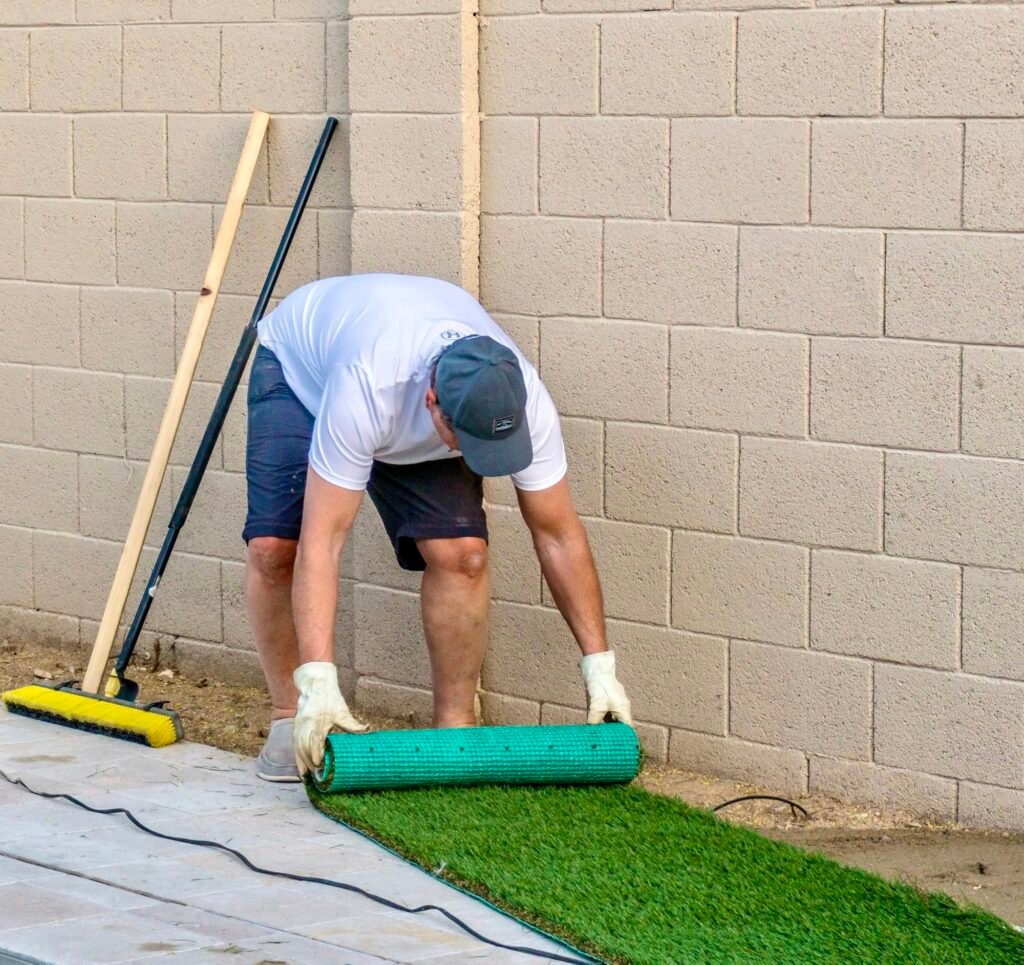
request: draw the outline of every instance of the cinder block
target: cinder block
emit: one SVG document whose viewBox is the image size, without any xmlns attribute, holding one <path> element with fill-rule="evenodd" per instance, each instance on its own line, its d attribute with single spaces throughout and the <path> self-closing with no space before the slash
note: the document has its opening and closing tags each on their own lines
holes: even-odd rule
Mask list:
<svg viewBox="0 0 1024 965">
<path fill-rule="evenodd" d="M 352 200 L 356 207 L 401 208 L 457 211 L 461 205 L 462 177 L 462 129 L 460 116 L 423 116 L 392 114 L 355 115 L 352 120 Z M 415 150 L 408 150 L 412 144 L 418 145 Z"/>
<path fill-rule="evenodd" d="M 799 436 L 806 434 L 808 341 L 801 336 L 714 329 L 674 328 L 671 340 L 671 422 L 688 427 Z"/>
<path fill-rule="evenodd" d="M 487 512 L 489 535 L 489 560 L 492 584 L 492 595 L 494 599 L 529 604 L 540 604 L 542 599 L 541 586 L 541 571 L 530 533 L 518 509 L 513 507 L 489 506 Z"/>
<path fill-rule="evenodd" d="M 809 165 L 808 158 L 809 123 L 801 120 L 722 118 L 718 119 L 676 119 L 672 121 L 671 146 L 671 217 L 685 220 L 702 221 L 803 223 L 808 220 Z"/>
<path fill-rule="evenodd" d="M 174 300 L 171 292 L 112 288 L 85 287 L 81 294 L 81 314 L 82 365 L 88 369 L 160 376 L 173 376 L 175 365 L 174 330 Z"/>
<path fill-rule="evenodd" d="M 77 116 L 74 121 L 75 193 L 82 197 L 144 200 L 165 197 L 165 147 L 164 118 L 156 115 L 106 114 Z"/>
<path fill-rule="evenodd" d="M 739 737 L 821 754 L 863 760 L 870 759 L 872 727 L 872 672 L 871 663 L 789 648 L 732 641 L 729 668 L 730 732 Z"/>
<path fill-rule="evenodd" d="M 601 25 L 601 112 L 608 114 L 681 115 L 724 115 L 733 113 L 733 17 L 715 14 L 686 14 L 678 16 L 647 16 L 609 19 Z"/>
<path fill-rule="evenodd" d="M 727 640 L 612 620 L 608 626 L 608 647 L 616 652 L 616 672 L 631 700 L 634 717 L 697 731 L 721 735 L 726 732 Z"/>
<path fill-rule="evenodd" d="M 480 15 L 485 16 L 505 14 L 536 13 L 541 12 L 541 0 L 479 0 Z"/>
<path fill-rule="evenodd" d="M 29 106 L 29 35 L 28 31 L 6 30 L 0 35 L 0 111 L 16 111 L 27 110 Z"/>
<path fill-rule="evenodd" d="M 244 562 L 222 561 L 222 598 L 224 642 L 226 646 L 241 649 L 254 650 L 255 646 L 248 617 L 245 594 L 245 574 L 246 568 Z"/>
<path fill-rule="evenodd" d="M 362 11 L 358 9 L 359 0 L 353 5 L 349 0 L 275 0 L 274 16 L 278 19 L 324 19 L 345 17 L 350 14 L 354 15 Z M 427 0 L 436 6 L 440 3 L 451 10 L 455 0 Z M 377 13 L 392 12 L 412 12 L 405 9 L 398 10 L 376 10 Z M 405 7 L 410 6 L 409 0 L 402 0 Z M 428 12 L 448 12 L 442 10 Z M 382 5 L 375 3 L 374 8 Z M 351 10 L 354 5 L 356 10 Z"/>
<path fill-rule="evenodd" d="M 965 781 L 959 782 L 958 823 L 966 827 L 1003 829 L 1013 831 L 1024 831 L 1024 792 L 996 787 L 986 784 L 977 784 Z"/>
<path fill-rule="evenodd" d="M 0 606 L 0 635 L 8 639 L 14 639 L 33 645 L 54 646 L 79 653 L 79 618 L 12 606 Z"/>
<path fill-rule="evenodd" d="M 369 17 L 352 19 L 349 28 L 349 101 L 352 112 L 379 112 L 456 113 L 460 111 L 461 81 L 459 17 L 408 17 Z"/>
<path fill-rule="evenodd" d="M 432 721 L 433 707 L 433 699 L 430 690 L 405 686 L 364 676 L 358 679 L 355 688 L 354 704 L 357 714 L 361 711 L 370 714 L 407 720 L 413 727 L 429 727 Z"/>
<path fill-rule="evenodd" d="M 147 624 L 151 631 L 169 633 L 198 640 L 220 642 L 222 638 L 222 613 L 221 564 L 219 560 L 176 552 L 172 556 L 156 594 Z M 143 591 L 155 560 L 156 550 L 146 549 L 143 553 L 129 599 L 129 606 L 133 610 Z M 103 593 L 105 598 L 109 580 L 103 579 Z M 111 580 L 115 569 L 111 566 L 109 573 Z"/>
<path fill-rule="evenodd" d="M 25 249 L 27 277 L 36 280 L 72 283 L 113 284 L 117 281 L 114 245 L 114 203 L 103 201 L 55 200 L 28 197 L 25 201 Z"/>
<path fill-rule="evenodd" d="M 258 658 L 254 653 L 226 647 L 220 644 L 194 640 L 179 636 L 174 639 L 166 654 L 166 664 L 187 679 L 196 680 L 207 678 L 230 684 L 252 687 L 265 687 L 265 680 Z"/>
<path fill-rule="evenodd" d="M 71 534 L 36 531 L 33 535 L 33 578 L 35 590 L 35 605 L 43 610 L 95 619 L 100 618 L 120 555 L 120 546 L 114 541 L 102 541 Z M 80 574 L 82 578 L 68 579 L 71 573 Z"/>
<path fill-rule="evenodd" d="M 739 281 L 739 324 L 750 328 L 837 335 L 877 335 L 882 331 L 884 240 L 881 232 L 841 231 L 826 229 L 798 229 L 748 226 L 740 229 Z"/>
<path fill-rule="evenodd" d="M 463 263 L 461 253 L 462 217 L 456 213 L 367 210 L 358 210 L 353 214 L 351 224 L 351 272 L 395 272 L 433 276 L 458 284 L 463 284 Z"/>
<path fill-rule="evenodd" d="M 1024 123 L 1017 121 L 971 121 L 966 124 L 964 172 L 964 227 L 979 229 L 1021 231 L 1024 227 L 1024 187 L 1013 174 L 1024 164 Z"/>
<path fill-rule="evenodd" d="M 669 730 L 661 725 L 640 723 L 634 720 L 634 727 L 645 757 L 657 761 L 664 761 L 667 756 Z M 553 703 L 545 703 L 541 704 L 541 724 L 546 725 L 578 725 L 586 723 L 587 715 L 586 711 L 580 708 L 568 707 Z"/>
<path fill-rule="evenodd" d="M 567 457 L 570 489 L 577 512 L 584 515 L 602 515 L 604 502 L 604 428 L 601 422 L 575 418 L 564 417 L 560 420 Z"/>
<path fill-rule="evenodd" d="M 1024 352 L 1018 350 L 965 346 L 963 350 L 963 395 L 962 448 L 966 451 L 984 455 L 1024 458 L 1024 430 L 1019 415 L 1024 404 Z"/>
<path fill-rule="evenodd" d="M 245 545 L 241 536 L 246 514 L 246 480 L 243 474 L 207 470 L 191 512 L 189 524 L 181 533 L 179 544 L 183 551 L 207 556 L 240 560 L 245 559 Z M 186 467 L 173 467 L 171 471 L 173 495 L 176 500 L 181 491 L 188 473 Z"/>
<path fill-rule="evenodd" d="M 3 320 L 5 343 L 5 360 L 11 362 L 75 366 L 79 365 L 79 291 L 77 287 L 27 283 L 19 281 L 0 281 L 0 316 Z"/>
<path fill-rule="evenodd" d="M 520 117 L 488 117 L 481 120 L 481 210 L 488 213 L 532 214 L 538 209 L 538 122 L 536 118 Z"/>
<path fill-rule="evenodd" d="M 548 214 L 662 218 L 667 211 L 668 120 L 647 118 L 584 118 L 544 117 L 540 123 L 540 156 L 541 210 Z"/>
<path fill-rule="evenodd" d="M 425 687 L 431 687 L 430 665 L 422 627 L 418 595 L 362 584 L 355 588 L 355 669 L 361 673 L 401 683 Z"/>
<path fill-rule="evenodd" d="M 802 751 L 776 748 L 761 744 L 752 743 L 732 737 L 723 738 L 677 729 L 672 729 L 669 750 L 669 763 L 677 767 L 703 774 L 715 774 L 757 784 L 780 793 L 801 795 L 807 792 L 807 757 Z"/>
<path fill-rule="evenodd" d="M 16 279 L 23 278 L 25 273 L 24 240 L 24 203 L 22 198 L 0 198 L 0 235 L 5 239 L 4 246 L 0 253 L 0 277 Z"/>
<path fill-rule="evenodd" d="M 255 296 L 261 290 L 278 242 L 290 213 L 290 207 L 252 207 L 247 209 L 240 224 L 222 286 L 223 292 Z M 276 291 L 286 293 L 317 278 L 316 221 L 312 218 L 304 218 L 300 223 L 287 259 L 282 269 Z M 193 290 L 201 282 L 203 269 L 196 276 L 199 280 L 176 286 Z M 218 205 L 214 210 L 218 225 L 223 215 L 223 208 Z M 200 251 L 204 265 L 208 255 L 208 249 Z"/>
<path fill-rule="evenodd" d="M 57 115 L 39 115 L 7 112 L 0 114 L 0 193 L 7 195 L 33 195 L 70 196 L 72 188 L 72 161 L 71 118 Z M 25 158 L 31 158 L 33 163 L 25 164 Z"/>
<path fill-rule="evenodd" d="M 734 10 L 744 10 L 750 8 L 797 8 L 814 6 L 812 0 L 675 0 L 675 10 L 713 10 L 717 9 Z M 832 0 L 819 0 L 819 5 L 825 6 Z"/>
<path fill-rule="evenodd" d="M 1007 787 L 1024 788 L 1024 744 L 1020 739 L 1020 722 L 1024 713 L 1024 684 L 879 663 L 875 668 L 875 759 L 879 763 L 925 771 L 941 776 L 996 783 Z"/>
<path fill-rule="evenodd" d="M 127 534 L 147 467 L 146 462 L 99 456 L 84 455 L 79 458 L 79 530 L 84 535 L 123 543 Z M 159 494 L 147 540 L 148 545 L 159 545 L 163 538 L 172 508 L 170 477 L 168 472 Z"/>
<path fill-rule="evenodd" d="M 229 111 L 250 111 L 255 109 L 284 112 L 314 112 L 323 110 L 325 102 L 325 27 L 323 23 L 288 23 L 278 21 L 265 24 L 242 23 L 225 25 L 222 32 L 221 87 L 221 109 Z"/>
<path fill-rule="evenodd" d="M 229 410 L 221 436 L 221 445 L 223 452 L 223 466 L 225 470 L 233 472 L 245 472 L 246 466 L 247 422 L 247 414 L 245 404 L 240 392 L 236 397 L 237 401 Z"/>
<path fill-rule="evenodd" d="M 123 69 L 124 109 L 131 111 L 202 111 L 217 112 L 220 108 L 220 27 L 170 24 L 123 27 Z M 179 11 L 174 9 L 175 18 L 180 20 Z"/>
<path fill-rule="evenodd" d="M 668 623 L 670 555 L 670 530 L 601 519 L 584 519 L 590 545 L 601 581 L 606 615 L 612 617 L 662 625 Z M 550 591 L 545 587 L 546 598 L 550 600 Z"/>
<path fill-rule="evenodd" d="M 553 218 L 483 216 L 481 220 L 481 279 L 482 301 L 491 310 L 543 315 L 571 314 L 582 315 L 598 315 L 601 311 L 601 223 L 596 220 Z"/>
<path fill-rule="evenodd" d="M 319 242 L 318 247 L 318 278 L 350 274 L 352 270 L 352 227 L 353 215 L 351 210 L 321 210 L 317 212 Z"/>
<path fill-rule="evenodd" d="M 75 13 L 74 0 L 6 0 L 3 13 L 5 23 L 11 25 L 27 24 L 34 25 L 70 23 L 75 22 Z"/>
<path fill-rule="evenodd" d="M 218 114 L 210 115 L 168 114 L 167 120 L 168 185 L 170 198 L 181 201 L 225 202 L 249 124 L 249 116 Z M 269 199 L 267 149 L 263 148 L 257 161 L 247 199 L 249 203 L 265 202 Z M 287 119 L 275 118 L 270 131 Z"/>
<path fill-rule="evenodd" d="M 127 458 L 145 460 L 149 459 L 165 408 L 171 385 L 170 379 L 127 376 L 125 380 L 125 399 Z M 171 456 L 171 463 L 177 465 L 190 465 L 203 434 L 219 390 L 219 385 L 195 381 L 191 388 Z M 221 464 L 221 444 L 219 440 L 210 463 L 211 468 L 219 468 Z"/>
<path fill-rule="evenodd" d="M 422 573 L 400 569 L 393 548 L 377 512 L 367 498 L 355 521 L 344 556 L 351 556 L 351 575 L 360 582 L 412 592 L 419 592 Z"/>
<path fill-rule="evenodd" d="M 662 422 L 667 420 L 668 394 L 667 375 L 668 353 L 668 331 L 662 326 L 601 320 L 543 319 L 541 325 L 541 374 L 560 411 L 570 415 Z"/>
<path fill-rule="evenodd" d="M 143 287 L 198 290 L 203 281 L 212 246 L 211 210 L 207 205 L 169 203 L 118 203 L 117 234 L 118 278 L 120 284 Z M 254 213 L 265 209 L 250 208 L 246 211 L 229 265 L 224 287 L 233 267 L 237 267 L 242 239 L 254 219 Z"/>
<path fill-rule="evenodd" d="M 955 782 L 914 771 L 884 767 L 873 764 L 812 756 L 809 762 L 809 782 L 811 791 L 826 794 L 842 800 L 888 809 L 903 809 L 916 815 L 944 821 L 955 820 L 956 814 L 957 791 Z"/>
<path fill-rule="evenodd" d="M 339 593 L 335 625 L 334 646 L 335 662 L 342 666 L 353 668 L 355 662 L 355 639 L 356 627 L 355 584 L 352 580 L 342 579 L 339 583 Z M 354 692 L 356 671 L 352 669 L 350 673 L 340 674 L 340 683 L 347 700 L 351 700 Z"/>
<path fill-rule="evenodd" d="M 76 13 L 78 23 L 121 23 L 163 21 L 171 19 L 171 0 L 77 0 Z"/>
<path fill-rule="evenodd" d="M 223 381 L 253 309 L 253 299 L 248 296 L 220 294 L 204 342 L 195 378 L 199 380 L 219 383 Z M 179 362 L 199 296 L 195 290 L 176 293 L 174 298 L 173 351 L 174 362 L 170 373 L 154 373 L 159 375 L 173 374 L 173 368 Z M 236 396 L 238 409 L 244 409 L 245 397 L 243 390 Z"/>
<path fill-rule="evenodd" d="M 960 360 L 956 347 L 875 339 L 813 339 L 811 369 L 811 434 L 817 438 L 837 441 L 920 449 L 947 450 L 958 448 Z"/>
<path fill-rule="evenodd" d="M 665 222 L 632 222 L 615 220 L 606 222 L 604 238 L 604 309 L 612 317 L 641 319 L 645 321 L 714 326 L 736 325 L 735 304 L 737 229 L 731 226 L 676 224 Z"/>
<path fill-rule="evenodd" d="M 562 617 L 556 610 L 497 601 L 491 608 L 489 641 L 483 666 L 482 681 L 484 689 L 533 700 L 551 701 L 578 708 L 586 708 L 586 690 L 578 667 L 579 649 Z"/>
<path fill-rule="evenodd" d="M 490 726 L 517 725 L 534 725 L 540 723 L 540 712 L 541 706 L 538 702 L 496 693 L 482 692 L 480 696 L 485 724 Z"/>
<path fill-rule="evenodd" d="M 914 561 L 866 554 L 815 550 L 812 555 L 811 580 L 811 646 L 816 649 L 900 663 L 951 669 L 957 668 L 960 624 L 960 568 L 945 564 Z"/>
<path fill-rule="evenodd" d="M 699 632 L 746 638 L 797 647 L 806 646 L 809 551 L 803 547 L 725 536 L 678 532 L 673 535 L 672 598 L 672 626 Z"/>
<path fill-rule="evenodd" d="M 960 226 L 962 151 L 961 124 L 951 121 L 829 120 L 815 122 L 813 134 L 813 182 L 811 204 L 813 222 L 835 225 L 875 227 L 951 228 Z"/>
<path fill-rule="evenodd" d="M 895 10 L 887 12 L 885 44 L 885 112 L 892 115 L 937 116 L 1017 116 L 1024 113 L 1024 86 L 1019 81 L 1024 64 L 1024 11 L 1012 7 L 1000 8 L 941 9 L 928 7 L 911 10 Z"/>
<path fill-rule="evenodd" d="M 121 35 L 119 27 L 97 27 L 77 26 L 73 28 L 58 28 L 32 31 L 30 60 L 31 106 L 34 111 L 58 111 L 65 112 L 118 110 L 121 106 Z"/>
<path fill-rule="evenodd" d="M 936 455 L 892 452 L 886 456 L 885 551 L 897 555 L 1006 568 L 1024 569 L 1024 510 L 1020 498 L 1024 481 L 1024 464 L 954 455 Z"/>
<path fill-rule="evenodd" d="M 274 18 L 273 0 L 173 0 L 172 13 L 176 21 L 200 22 L 209 21 L 213 22 L 269 20 Z"/>
<path fill-rule="evenodd" d="M 270 163 L 270 201 L 275 204 L 292 205 L 305 176 L 311 156 L 323 132 L 323 118 L 319 116 L 310 118 L 285 116 L 274 119 L 268 130 L 268 139 Z M 311 206 L 342 207 L 351 205 L 349 157 L 352 141 L 348 120 L 342 118 L 324 160 L 309 200 Z"/>
<path fill-rule="evenodd" d="M 30 366 L 20 365 L 0 364 L 0 410 L 5 414 L 0 426 L 0 442 L 17 443 L 31 445 L 33 438 L 32 413 L 32 376 L 33 370 Z"/>
<path fill-rule="evenodd" d="M 993 342 L 1024 345 L 1024 278 L 1017 269 L 1024 256 L 1024 240 L 1015 237 L 949 233 L 937 234 L 901 233 L 890 234 L 887 243 L 886 333 L 894 336 L 952 341 Z"/>
<path fill-rule="evenodd" d="M 115 374 L 61 369 L 37 368 L 34 374 L 34 422 L 36 442 L 44 447 L 91 453 L 123 456 L 125 451 L 124 424 L 124 390 L 123 377 Z"/>
<path fill-rule="evenodd" d="M 1024 663 L 1021 659 L 1020 615 L 1024 610 L 1024 574 L 968 567 L 963 570 L 963 629 L 962 650 L 963 670 L 988 676 L 1024 680 Z"/>
<path fill-rule="evenodd" d="M 496 314 L 491 317 L 506 333 L 535 368 L 539 368 L 540 319 L 530 317 L 505 314 Z"/>
<path fill-rule="evenodd" d="M 481 110 L 486 115 L 525 114 L 590 115 L 598 111 L 598 87 L 599 31 L 597 22 L 592 20 L 532 17 L 523 18 L 484 20 L 480 30 Z"/>
<path fill-rule="evenodd" d="M 736 529 L 735 497 L 737 482 L 738 446 L 736 437 L 728 434 L 659 427 L 609 423 L 607 427 L 607 512 L 612 518 L 698 530 L 731 533 Z"/>
<path fill-rule="evenodd" d="M 31 608 L 33 604 L 32 531 L 27 529 L 0 526 L 0 604 Z"/>
<path fill-rule="evenodd" d="M 326 111 L 334 113 L 349 114 L 349 65 L 348 61 L 349 45 L 348 20 L 335 22 L 328 22 L 326 26 Z"/>
<path fill-rule="evenodd" d="M 601 13 L 616 12 L 666 10 L 671 8 L 671 0 L 542 0 L 543 9 L 547 12 L 566 12 L 573 13 L 596 12 Z"/>
<path fill-rule="evenodd" d="M 870 115 L 880 113 L 881 101 L 883 12 L 877 8 L 852 10 L 791 12 L 761 11 L 743 14 L 739 19 L 737 109 L 741 114 L 808 116 Z"/>
</svg>

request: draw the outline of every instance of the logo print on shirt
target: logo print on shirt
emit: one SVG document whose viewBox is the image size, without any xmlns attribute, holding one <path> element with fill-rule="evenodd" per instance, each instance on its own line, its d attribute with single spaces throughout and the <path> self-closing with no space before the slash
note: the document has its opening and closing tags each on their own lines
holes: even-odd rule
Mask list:
<svg viewBox="0 0 1024 965">
<path fill-rule="evenodd" d="M 515 419 L 513 415 L 494 419 L 492 431 L 494 434 L 510 430 L 514 427 Z"/>
<path fill-rule="evenodd" d="M 442 338 L 450 341 L 458 339 L 462 337 L 464 333 L 459 332 L 455 330 L 447 330 L 441 333 Z"/>
</svg>

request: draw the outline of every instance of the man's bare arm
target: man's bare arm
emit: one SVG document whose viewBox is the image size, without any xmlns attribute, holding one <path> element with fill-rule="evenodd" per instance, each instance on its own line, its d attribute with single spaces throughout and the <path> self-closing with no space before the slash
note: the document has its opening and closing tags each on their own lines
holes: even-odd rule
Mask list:
<svg viewBox="0 0 1024 965">
<path fill-rule="evenodd" d="M 295 562 L 292 601 L 300 664 L 315 662 L 334 662 L 334 634 L 337 604 L 340 558 L 361 502 L 364 493 L 335 486 L 322 478 L 310 467 L 307 474 L 302 525 Z"/>
<path fill-rule="evenodd" d="M 567 479 L 563 478 L 560 482 L 547 489 L 536 491 L 517 490 L 520 508 L 532 536 L 534 545 L 543 573 L 557 605 L 585 656 L 607 650 L 602 592 L 585 530 L 574 508 Z"/>
</svg>

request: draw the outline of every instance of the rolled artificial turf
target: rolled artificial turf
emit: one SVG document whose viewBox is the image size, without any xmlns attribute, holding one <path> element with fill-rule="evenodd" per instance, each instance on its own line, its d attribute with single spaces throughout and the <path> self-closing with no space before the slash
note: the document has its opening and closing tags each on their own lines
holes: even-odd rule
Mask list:
<svg viewBox="0 0 1024 965">
<path fill-rule="evenodd" d="M 999 919 L 978 909 L 960 907 L 945 895 L 925 893 L 768 839 L 679 802 L 651 794 L 635 786 L 539 787 L 493 786 L 324 794 L 308 786 L 311 802 L 327 815 L 360 830 L 428 870 L 443 867 L 442 878 L 608 962 L 665 965 L 669 963 L 888 963 L 899 965 L 1020 965 L 1024 960 L 1024 938 Z"/>
<path fill-rule="evenodd" d="M 609 723 L 597 727 L 586 725 L 466 727 L 461 728 L 379 731 L 362 734 L 334 733 L 327 737 L 323 764 L 313 777 L 318 790 L 328 792 L 406 788 L 430 786 L 464 786 L 500 782 L 507 784 L 594 784 L 627 783 L 636 777 L 640 767 L 641 751 L 635 730 L 624 723 Z"/>
</svg>

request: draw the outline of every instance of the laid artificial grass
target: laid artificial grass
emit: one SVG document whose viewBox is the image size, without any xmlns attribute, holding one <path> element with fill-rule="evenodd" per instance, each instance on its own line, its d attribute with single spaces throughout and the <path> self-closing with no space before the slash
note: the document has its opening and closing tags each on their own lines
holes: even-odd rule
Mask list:
<svg viewBox="0 0 1024 965">
<path fill-rule="evenodd" d="M 443 867 L 442 877 L 579 948 L 615 963 L 894 963 L 987 965 L 1024 963 L 1024 938 L 1001 920 L 981 910 L 960 907 L 945 895 L 925 893 L 765 838 L 674 800 L 653 795 L 635 786 L 591 787 L 529 787 L 491 786 L 323 795 L 309 786 L 312 804 L 329 816 L 362 831 L 428 870 Z"/>
</svg>

